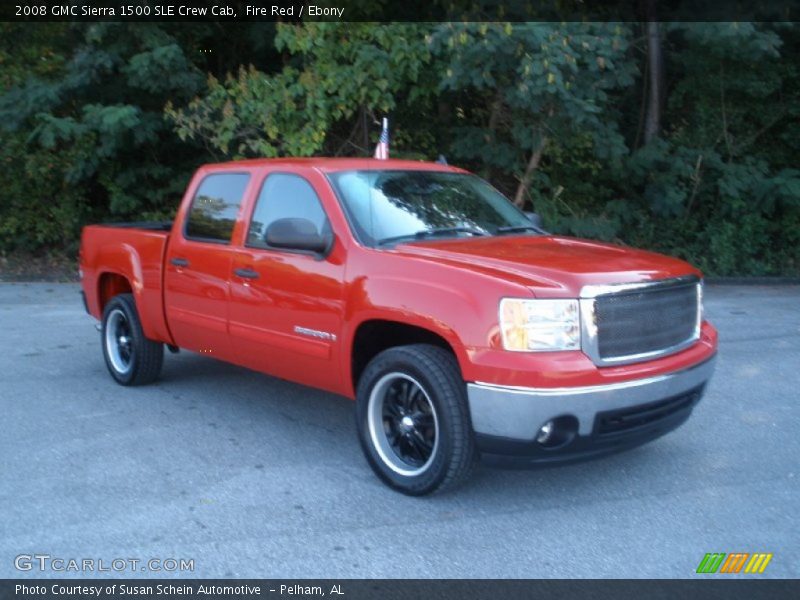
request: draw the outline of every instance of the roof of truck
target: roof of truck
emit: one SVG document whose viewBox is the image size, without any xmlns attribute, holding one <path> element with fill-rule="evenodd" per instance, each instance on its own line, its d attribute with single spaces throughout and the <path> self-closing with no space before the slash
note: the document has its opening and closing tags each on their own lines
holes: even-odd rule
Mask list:
<svg viewBox="0 0 800 600">
<path fill-rule="evenodd" d="M 289 158 L 251 159 L 209 164 L 203 166 L 212 168 L 261 167 L 279 165 L 313 168 L 325 172 L 360 170 L 417 170 L 458 172 L 465 173 L 465 170 L 452 166 L 434 162 L 396 159 L 350 158 L 308 157 L 306 158 Z"/>
</svg>

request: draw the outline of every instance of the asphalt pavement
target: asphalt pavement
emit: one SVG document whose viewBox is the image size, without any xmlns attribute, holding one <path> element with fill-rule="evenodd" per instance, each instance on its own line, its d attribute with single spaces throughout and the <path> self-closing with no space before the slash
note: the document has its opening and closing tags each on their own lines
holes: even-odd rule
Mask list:
<svg viewBox="0 0 800 600">
<path fill-rule="evenodd" d="M 115 559 L 194 560 L 194 572 L 122 572 L 127 576 L 255 577 L 278 578 L 691 577 L 706 552 L 773 552 L 773 557 L 762 577 L 800 577 L 800 286 L 707 286 L 706 312 L 721 334 L 717 372 L 702 402 L 685 425 L 657 441 L 624 454 L 575 465 L 537 470 L 502 470 L 480 467 L 467 485 L 442 496 L 414 499 L 389 490 L 371 473 L 357 444 L 351 401 L 188 353 L 167 354 L 162 378 L 150 387 L 122 388 L 106 372 L 93 319 L 84 313 L 75 284 L 0 284 L 0 577 L 98 576 L 106 573 L 39 570 L 38 563 L 16 556 L 47 555 L 53 558 L 104 561 L 106 567 Z M 31 565 L 31 571 L 18 571 L 14 564 Z"/>
</svg>

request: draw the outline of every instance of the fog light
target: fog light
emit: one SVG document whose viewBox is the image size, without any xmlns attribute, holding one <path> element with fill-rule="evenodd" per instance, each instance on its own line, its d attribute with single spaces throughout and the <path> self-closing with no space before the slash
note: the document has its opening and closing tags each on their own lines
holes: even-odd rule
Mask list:
<svg viewBox="0 0 800 600">
<path fill-rule="evenodd" d="M 571 415 L 562 415 L 544 423 L 537 432 L 535 440 L 542 448 L 549 450 L 561 448 L 571 443 L 577 435 L 579 424 L 577 418 Z"/>
<path fill-rule="evenodd" d="M 541 444 L 546 445 L 550 439 L 553 432 L 554 426 L 554 421 L 548 421 L 540 428 L 538 433 L 536 437 L 536 442 Z"/>
</svg>

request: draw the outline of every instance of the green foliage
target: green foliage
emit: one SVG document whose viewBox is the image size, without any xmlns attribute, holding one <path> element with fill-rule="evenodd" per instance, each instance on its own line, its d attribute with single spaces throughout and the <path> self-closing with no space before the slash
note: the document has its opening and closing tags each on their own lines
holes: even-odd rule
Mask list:
<svg viewBox="0 0 800 600">
<path fill-rule="evenodd" d="M 16 249 L 60 248 L 75 252 L 81 226 L 90 216 L 90 212 L 79 190 L 67 184 L 60 175 L 61 170 L 67 168 L 72 158 L 69 152 L 45 152 L 29 153 L 23 136 L 3 136 L 3 142 L 0 146 L 0 163 L 5 173 L 13 173 L 14 177 L 6 177 L 0 209 L 0 251 Z"/>
<path fill-rule="evenodd" d="M 673 25 L 666 40 L 673 84 L 669 91 L 665 132 L 645 147 L 631 148 L 620 165 L 603 159 L 600 171 L 573 138 L 565 144 L 570 153 L 567 157 L 559 155 L 542 167 L 535 203 L 555 231 L 617 241 L 677 255 L 692 261 L 712 275 L 751 274 L 772 275 L 800 272 L 800 252 L 797 242 L 800 235 L 800 191 L 797 175 L 799 97 L 797 64 L 798 28 L 787 24 L 707 23 Z M 635 140 L 634 129 L 629 127 L 628 140 Z"/>
<path fill-rule="evenodd" d="M 432 86 L 433 78 L 423 70 L 430 58 L 424 35 L 428 27 L 421 25 L 351 23 L 345 28 L 338 24 L 320 22 L 301 25 L 279 25 L 275 39 L 277 49 L 288 53 L 293 58 L 280 72 L 270 75 L 249 66 L 241 66 L 237 74 L 228 75 L 223 82 L 209 77 L 207 94 L 193 100 L 183 109 L 168 105 L 166 115 L 176 123 L 176 130 L 181 139 L 200 139 L 225 157 L 282 156 L 306 156 L 321 152 L 326 146 L 329 131 L 338 124 L 353 118 L 363 110 L 371 114 L 393 112 L 400 102 L 418 103 Z"/>
<path fill-rule="evenodd" d="M 180 141 L 163 115 L 165 102 L 184 103 L 204 88 L 209 52 L 218 34 L 214 25 L 185 25 L 98 23 L 88 25 L 36 24 L 3 25 L 5 35 L 0 42 L 0 78 L 10 84 L 0 96 L 0 146 L 5 154 L 5 165 L 15 173 L 7 201 L 0 205 L 0 251 L 19 249 L 74 249 L 81 224 L 91 220 L 169 217 L 173 213 L 192 170 L 209 157 L 203 149 Z M 220 65 L 236 64 L 221 53 Z M 225 45 L 232 52 L 241 49 L 235 41 Z M 261 24 L 255 24 L 250 32 L 265 30 Z M 15 52 L 19 44 L 24 52 Z"/>
<path fill-rule="evenodd" d="M 630 244 L 687 258 L 711 274 L 800 274 L 800 31 L 794 23 L 706 23 L 661 25 L 667 75 L 661 135 L 643 146 L 642 128 L 647 87 L 647 49 L 641 23 L 342 23 L 311 22 L 300 24 L 114 24 L 0 24 L 0 161 L 9 175 L 0 206 L 0 250 L 58 248 L 73 251 L 82 224 L 103 219 L 169 218 L 192 171 L 203 162 L 239 157 L 371 154 L 379 132 L 379 117 L 391 116 L 393 156 L 434 160 L 442 152 L 452 162 L 480 173 L 509 196 L 541 213 L 551 231 Z"/>
<path fill-rule="evenodd" d="M 439 85 L 443 90 L 453 92 L 466 106 L 461 107 L 465 116 L 456 133 L 476 142 L 455 145 L 453 149 L 459 157 L 468 160 L 476 159 L 509 172 L 518 171 L 528 152 L 536 151 L 547 139 L 552 143 L 569 136 L 587 134 L 592 137 L 594 151 L 606 158 L 619 156 L 627 149 L 612 114 L 614 90 L 631 85 L 637 67 L 626 58 L 631 32 L 628 25 L 597 23 L 468 23 L 443 25 L 437 28 L 433 44 L 435 55 L 445 63 L 445 76 Z M 478 103 L 473 102 L 476 96 L 483 100 Z"/>
<path fill-rule="evenodd" d="M 95 24 L 85 29 L 82 44 L 65 66 L 63 76 L 56 80 L 35 79 L 0 98 L 0 119 L 11 130 L 30 129 L 29 142 L 48 153 L 62 149 L 79 149 L 63 172 L 64 180 L 73 186 L 96 185 L 105 197 L 109 213 L 125 216 L 162 206 L 168 202 L 169 195 L 177 193 L 172 169 L 163 167 L 175 156 L 173 135 L 165 123 L 162 114 L 164 95 L 188 95 L 202 86 L 202 74 L 187 61 L 175 39 L 156 25 L 125 26 L 117 24 Z"/>
</svg>

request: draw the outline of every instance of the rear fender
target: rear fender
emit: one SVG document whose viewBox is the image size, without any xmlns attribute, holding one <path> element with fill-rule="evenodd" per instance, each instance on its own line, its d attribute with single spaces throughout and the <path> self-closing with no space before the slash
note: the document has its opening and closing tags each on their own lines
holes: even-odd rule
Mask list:
<svg viewBox="0 0 800 600">
<path fill-rule="evenodd" d="M 145 335 L 149 339 L 173 344 L 164 316 L 161 271 L 163 256 L 142 258 L 136 247 L 128 243 L 122 243 L 106 249 L 102 252 L 104 265 L 110 265 L 98 274 L 97 283 L 95 287 L 95 304 L 101 316 L 106 303 L 115 295 L 122 293 L 132 293 Z"/>
</svg>

